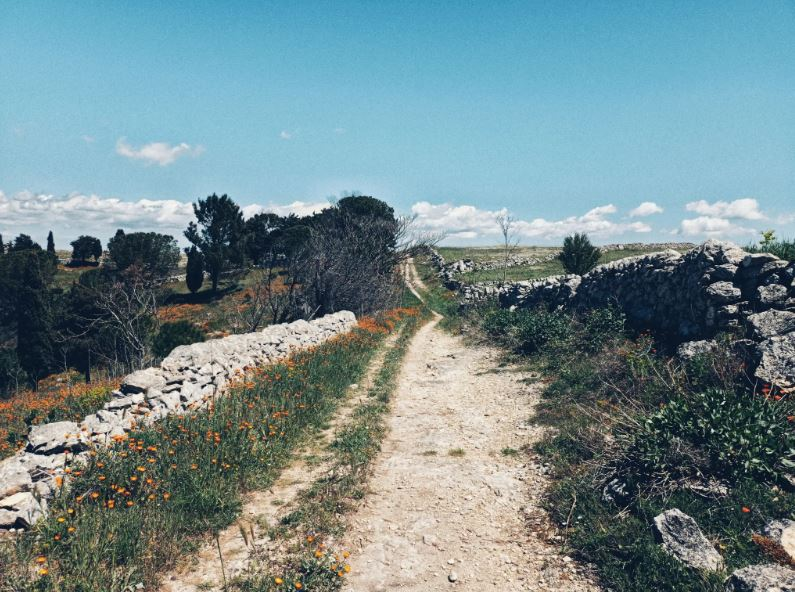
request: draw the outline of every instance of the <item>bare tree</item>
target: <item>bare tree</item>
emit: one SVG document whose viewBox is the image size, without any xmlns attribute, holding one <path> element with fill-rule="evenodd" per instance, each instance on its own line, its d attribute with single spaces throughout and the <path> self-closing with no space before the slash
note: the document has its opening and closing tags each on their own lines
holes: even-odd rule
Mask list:
<svg viewBox="0 0 795 592">
<path fill-rule="evenodd" d="M 507 270 L 509 266 L 509 258 L 511 253 L 516 247 L 519 241 L 515 238 L 513 228 L 515 220 L 508 212 L 497 215 L 496 220 L 500 228 L 503 239 L 503 274 L 502 283 L 505 284 L 507 279 Z"/>
</svg>

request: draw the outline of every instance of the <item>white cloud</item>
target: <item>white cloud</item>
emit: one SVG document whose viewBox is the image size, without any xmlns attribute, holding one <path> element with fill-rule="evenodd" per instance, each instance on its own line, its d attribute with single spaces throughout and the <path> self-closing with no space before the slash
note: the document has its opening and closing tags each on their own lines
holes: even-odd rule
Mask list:
<svg viewBox="0 0 795 592">
<path fill-rule="evenodd" d="M 496 220 L 496 216 L 507 213 L 505 209 L 491 211 L 483 210 L 470 205 L 434 204 L 424 201 L 412 205 L 412 212 L 415 216 L 418 229 L 435 232 L 444 231 L 448 238 L 472 239 L 497 237 L 501 232 Z M 643 233 L 652 231 L 650 225 L 640 222 L 632 222 L 628 223 L 616 222 L 607 217 L 617 212 L 615 205 L 609 204 L 591 209 L 581 216 L 573 216 L 557 220 L 538 218 L 530 220 L 515 220 L 514 230 L 520 238 L 558 239 L 575 232 L 584 232 L 600 238 L 628 233 Z"/>
<path fill-rule="evenodd" d="M 96 236 L 104 242 L 119 228 L 132 231 L 154 231 L 169 234 L 184 244 L 183 232 L 190 221 L 194 220 L 192 203 L 174 200 L 160 200 L 144 199 L 129 201 L 92 194 L 72 193 L 61 196 L 23 191 L 9 196 L 0 190 L 0 233 L 6 242 L 20 233 L 26 233 L 42 244 L 49 229 L 53 230 L 59 248 L 67 248 L 68 242 L 82 234 Z M 329 202 L 311 202 L 295 201 L 289 204 L 249 205 L 241 208 L 246 218 L 265 211 L 277 213 L 284 216 L 293 213 L 302 217 L 329 207 Z"/>
<path fill-rule="evenodd" d="M 288 130 L 282 130 L 279 135 L 279 137 L 283 140 L 288 140 L 292 139 L 293 135 L 292 133 L 287 131 Z"/>
<path fill-rule="evenodd" d="M 732 237 L 737 235 L 754 234 L 757 232 L 755 229 L 738 225 L 727 218 L 704 216 L 700 216 L 695 218 L 682 220 L 679 232 L 687 236 L 726 237 Z"/>
<path fill-rule="evenodd" d="M 92 136 L 88 135 L 84 135 L 80 138 L 87 144 L 91 144 L 95 142 L 95 138 Z"/>
<path fill-rule="evenodd" d="M 294 214 L 298 216 L 307 216 L 327 208 L 331 205 L 327 202 L 311 202 L 295 201 L 291 203 L 283 205 L 271 204 L 265 206 L 258 204 L 249 205 L 242 208 L 244 217 L 249 218 L 257 214 L 265 212 L 274 213 L 283 216 Z"/>
<path fill-rule="evenodd" d="M 703 216 L 721 218 L 753 220 L 761 220 L 767 217 L 760 211 L 758 200 L 751 198 L 743 198 L 734 200 L 730 202 L 724 201 L 717 201 L 713 203 L 709 203 L 705 200 L 700 200 L 692 202 L 686 204 L 686 210 L 694 212 Z"/>
<path fill-rule="evenodd" d="M 662 208 L 654 202 L 647 201 L 642 203 L 628 213 L 630 217 L 644 217 L 664 212 Z"/>
<path fill-rule="evenodd" d="M 344 134 L 347 132 L 346 128 L 342 127 L 338 127 L 334 129 L 334 133 L 340 135 Z"/>
<path fill-rule="evenodd" d="M 184 142 L 177 145 L 172 145 L 165 142 L 154 142 L 142 145 L 138 148 L 134 148 L 122 137 L 117 141 L 116 148 L 117 154 L 133 160 L 141 160 L 149 164 L 157 164 L 161 166 L 166 166 L 172 164 L 179 158 L 186 156 L 196 157 L 200 155 L 204 152 L 204 147 L 200 145 L 192 146 Z"/>
</svg>

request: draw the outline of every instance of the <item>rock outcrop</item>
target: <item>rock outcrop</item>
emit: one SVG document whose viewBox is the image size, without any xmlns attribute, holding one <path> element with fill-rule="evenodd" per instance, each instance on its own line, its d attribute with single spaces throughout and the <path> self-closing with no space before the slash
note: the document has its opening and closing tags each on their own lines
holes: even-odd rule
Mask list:
<svg viewBox="0 0 795 592">
<path fill-rule="evenodd" d="M 732 243 L 710 240 L 683 255 L 673 250 L 623 259 L 599 266 L 584 276 L 556 276 L 532 282 L 515 282 L 501 288 L 499 297 L 501 306 L 526 308 L 540 306 L 551 308 L 580 309 L 616 305 L 624 311 L 630 324 L 660 332 L 679 342 L 709 339 L 719 332 L 728 330 L 751 340 L 750 357 L 757 363 L 756 377 L 785 389 L 795 389 L 795 262 L 783 261 L 768 253 L 747 253 Z"/>
<path fill-rule="evenodd" d="M 734 571 L 727 580 L 725 588 L 727 592 L 795 592 L 795 571 L 776 564 L 765 564 L 750 566 Z"/>
<path fill-rule="evenodd" d="M 223 394 L 233 378 L 247 369 L 274 363 L 301 349 L 318 345 L 337 335 L 350 331 L 356 324 L 355 314 L 343 311 L 308 322 L 303 320 L 267 327 L 261 331 L 177 347 L 158 366 L 135 372 L 125 378 L 120 388 L 102 408 L 79 422 L 63 421 L 34 426 L 29 430 L 26 449 L 0 462 L 0 528 L 27 528 L 46 512 L 46 500 L 55 492 L 54 480 L 64 475 L 68 464 L 82 461 L 90 447 L 108 445 L 137 425 L 148 425 L 170 414 L 182 414 L 204 408 L 212 398 Z"/>
</svg>

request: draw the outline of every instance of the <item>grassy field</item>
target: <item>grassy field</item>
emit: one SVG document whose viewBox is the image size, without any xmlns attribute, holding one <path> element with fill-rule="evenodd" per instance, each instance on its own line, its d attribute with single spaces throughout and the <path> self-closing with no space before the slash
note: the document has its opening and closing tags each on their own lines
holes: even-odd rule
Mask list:
<svg viewBox="0 0 795 592">
<path fill-rule="evenodd" d="M 507 281 L 526 281 L 565 273 L 560 261 L 555 259 L 532 265 L 522 265 L 508 268 L 506 276 Z M 500 248 L 488 247 L 444 247 L 437 249 L 445 258 L 449 262 L 464 258 L 480 261 L 500 259 L 501 253 Z M 647 254 L 660 251 L 650 247 L 649 249 L 633 249 L 613 250 L 602 253 L 598 264 L 608 263 L 623 258 Z M 467 283 L 472 283 L 486 281 L 498 281 L 503 279 L 503 270 L 499 269 L 482 270 L 461 274 L 460 278 Z M 557 248 L 535 247 L 520 247 L 513 254 L 519 257 L 544 257 L 557 253 Z"/>
</svg>

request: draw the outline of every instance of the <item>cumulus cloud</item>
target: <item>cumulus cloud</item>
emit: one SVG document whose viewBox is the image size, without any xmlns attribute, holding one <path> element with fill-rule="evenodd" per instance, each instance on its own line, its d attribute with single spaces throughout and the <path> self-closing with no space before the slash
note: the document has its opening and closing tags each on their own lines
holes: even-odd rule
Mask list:
<svg viewBox="0 0 795 592">
<path fill-rule="evenodd" d="M 704 236 L 711 237 L 744 235 L 757 233 L 755 229 L 741 226 L 726 218 L 704 216 L 700 216 L 695 218 L 682 220 L 680 230 L 681 234 L 689 236 Z"/>
<path fill-rule="evenodd" d="M 138 149 L 127 143 L 126 138 L 122 137 L 117 141 L 116 148 L 116 153 L 132 160 L 141 160 L 148 164 L 157 164 L 161 166 L 166 166 L 171 164 L 181 157 L 188 156 L 196 157 L 200 155 L 204 152 L 204 147 L 200 145 L 192 146 L 184 142 L 177 145 L 172 145 L 165 142 L 154 142 L 142 145 Z"/>
<path fill-rule="evenodd" d="M 732 218 L 750 220 L 761 220 L 767 217 L 760 211 L 758 200 L 751 198 L 743 198 L 734 200 L 730 202 L 724 201 L 717 201 L 711 204 L 705 200 L 700 200 L 692 202 L 686 204 L 686 210 L 694 212 L 703 216 L 707 216 L 721 218 Z"/>
<path fill-rule="evenodd" d="M 412 205 L 412 213 L 416 218 L 416 224 L 419 229 L 435 232 L 445 232 L 448 238 L 472 239 L 479 238 L 491 238 L 499 236 L 500 228 L 496 220 L 497 216 L 506 214 L 506 210 L 483 210 L 471 205 L 433 204 L 422 200 Z M 649 225 L 641 222 L 618 222 L 608 218 L 618 211 L 612 203 L 594 208 L 579 216 L 572 216 L 556 220 L 537 218 L 530 220 L 515 220 L 513 229 L 520 238 L 543 239 L 558 239 L 575 232 L 585 232 L 595 237 L 602 238 L 628 233 L 646 233 L 652 230 Z"/>
<path fill-rule="evenodd" d="M 647 201 L 643 202 L 629 212 L 629 217 L 644 217 L 649 216 L 654 214 L 658 214 L 663 212 L 663 208 L 658 205 L 655 202 Z"/>
</svg>

